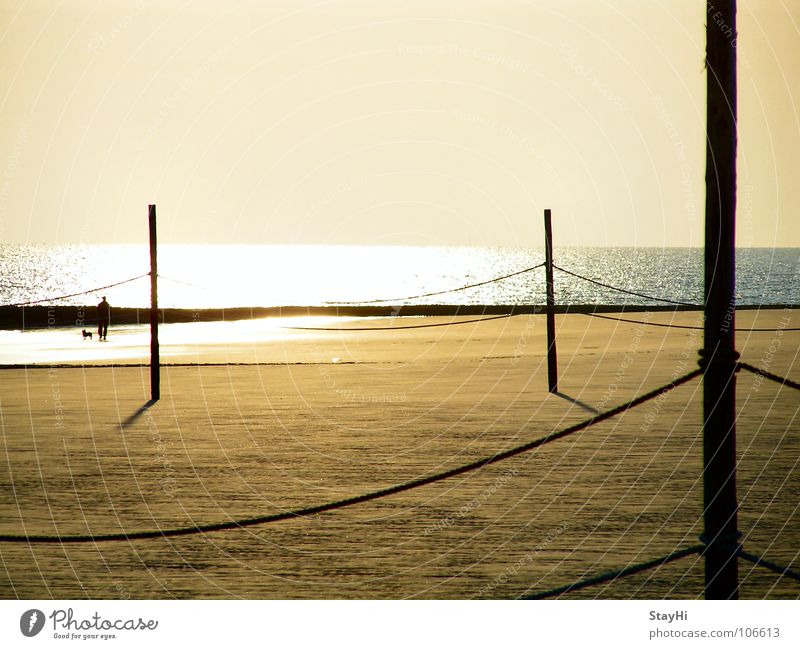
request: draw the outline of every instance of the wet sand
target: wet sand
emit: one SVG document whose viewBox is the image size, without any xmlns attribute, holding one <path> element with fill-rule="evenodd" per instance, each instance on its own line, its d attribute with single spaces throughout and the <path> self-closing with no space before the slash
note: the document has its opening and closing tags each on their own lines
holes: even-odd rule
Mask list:
<svg viewBox="0 0 800 649">
<path fill-rule="evenodd" d="M 449 326 L 429 326 L 474 318 L 317 319 L 178 324 L 162 327 L 162 399 L 148 408 L 147 332 L 144 327 L 112 328 L 108 343 L 83 341 L 72 332 L 4 333 L 2 364 L 28 364 L 1 372 L 0 399 L 4 443 L 0 453 L 0 534 L 115 533 L 227 521 L 340 499 L 438 472 L 543 436 L 666 383 L 695 368 L 701 331 L 646 326 L 574 314 L 557 317 L 561 396 L 547 393 L 544 316 L 529 315 Z M 701 379 L 697 379 L 630 412 L 529 453 L 444 482 L 329 513 L 256 527 L 177 538 L 75 545 L 0 545 L 0 596 L 27 598 L 507 598 L 553 587 L 695 544 L 702 525 Z M 738 375 L 739 525 L 747 550 L 800 570 L 800 393 L 744 372 Z M 737 327 L 777 328 L 780 332 L 739 332 L 736 340 L 744 361 L 800 381 L 800 331 L 800 310 L 741 311 Z M 691 556 L 656 570 L 575 593 L 582 598 L 701 598 L 703 559 Z M 799 584 L 741 562 L 742 598 L 798 598 Z M 698 312 L 622 314 L 618 317 L 693 326 L 701 324 Z M 415 327 L 362 332 L 359 328 Z M 347 329 L 324 331 L 288 327 Z"/>
</svg>

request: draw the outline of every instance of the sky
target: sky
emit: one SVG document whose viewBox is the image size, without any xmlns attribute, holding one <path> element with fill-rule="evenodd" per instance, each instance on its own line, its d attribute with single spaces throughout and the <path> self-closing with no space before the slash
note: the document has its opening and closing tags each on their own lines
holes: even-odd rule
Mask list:
<svg viewBox="0 0 800 649">
<path fill-rule="evenodd" d="M 0 241 L 8 243 L 147 243 L 147 204 L 157 203 L 160 242 L 191 243 L 542 246 L 542 210 L 552 209 L 556 246 L 699 246 L 703 244 L 705 149 L 705 2 L 692 0 L 273 0 L 220 2 L 216 0 L 0 0 Z M 742 0 L 739 4 L 739 199 L 737 239 L 738 246 L 800 247 L 800 117 L 800 3 L 796 0 Z"/>
</svg>

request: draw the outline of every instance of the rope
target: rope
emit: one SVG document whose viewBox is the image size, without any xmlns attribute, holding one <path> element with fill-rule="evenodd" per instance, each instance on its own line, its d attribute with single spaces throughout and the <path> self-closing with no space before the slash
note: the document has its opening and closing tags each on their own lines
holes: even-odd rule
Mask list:
<svg viewBox="0 0 800 649">
<path fill-rule="evenodd" d="M 702 374 L 702 369 L 696 369 L 666 385 L 660 387 L 612 409 L 557 432 L 510 449 L 449 470 L 372 492 L 319 505 L 296 509 L 274 514 L 225 522 L 162 530 L 100 534 L 64 535 L 0 535 L 0 542 L 11 543 L 93 543 L 107 541 L 126 541 L 183 536 L 256 526 L 336 510 L 400 493 L 438 482 L 483 468 L 539 447 L 590 427 L 644 403 L 662 394 L 670 391 Z"/>
<path fill-rule="evenodd" d="M 780 384 L 800 391 L 800 384 L 787 378 L 774 374 L 746 363 L 740 362 L 737 365 L 739 369 L 744 369 Z"/>
<path fill-rule="evenodd" d="M 94 288 L 84 291 L 76 293 L 43 299 L 4 305 L 0 305 L 0 307 L 15 307 L 32 305 L 47 302 L 74 297 L 118 286 L 138 280 L 148 276 L 151 273 L 146 273 L 141 275 L 112 284 Z"/>
<path fill-rule="evenodd" d="M 564 273 L 602 287 L 603 287 L 639 297 L 684 306 L 701 308 L 703 305 L 695 304 L 681 301 L 677 301 L 636 292 L 600 282 L 565 269 L 553 264 L 553 267 Z"/>
<path fill-rule="evenodd" d="M 800 331 L 800 328 L 735 328 L 735 331 L 748 332 L 769 332 L 776 333 L 786 331 Z"/>
<path fill-rule="evenodd" d="M 684 329 L 697 330 L 704 330 L 704 328 L 697 326 L 681 325 L 665 323 L 658 323 L 603 315 L 596 313 L 584 313 L 588 316 L 629 323 L 660 327 Z M 800 331 L 800 328 L 734 328 L 738 332 L 766 332 L 793 331 Z"/>
<path fill-rule="evenodd" d="M 535 270 L 545 265 L 544 262 L 535 266 L 527 268 L 505 275 L 488 280 L 451 289 L 408 296 L 384 299 L 341 302 L 325 302 L 325 304 L 335 305 L 340 304 L 371 304 L 391 302 L 399 302 L 424 297 L 428 297 L 461 291 L 480 286 L 500 281 L 522 274 Z"/>
<path fill-rule="evenodd" d="M 789 568 L 781 566 L 763 558 L 740 549 L 737 553 L 737 556 L 750 562 L 755 565 L 763 567 L 782 576 L 788 577 L 797 581 L 800 581 L 800 573 Z"/>
<path fill-rule="evenodd" d="M 604 583 L 653 568 L 662 566 L 666 564 L 702 551 L 706 547 L 703 545 L 695 545 L 677 551 L 662 557 L 633 565 L 623 569 L 615 570 L 565 586 L 524 596 L 520 599 L 541 599 L 558 596 L 569 592 Z"/>
<path fill-rule="evenodd" d="M 603 315 L 595 313 L 586 313 L 587 316 L 635 324 L 646 325 L 660 327 L 685 329 L 698 330 L 703 330 L 703 327 L 698 327 L 686 325 L 677 325 L 662 323 L 656 323 L 645 321 L 630 319 L 618 318 L 616 317 Z"/>
<path fill-rule="evenodd" d="M 211 290 L 206 287 L 195 284 L 188 282 L 172 278 L 165 276 L 159 273 L 157 276 L 159 279 L 163 279 L 171 282 L 195 288 L 202 290 Z"/>
<path fill-rule="evenodd" d="M 512 317 L 519 314 L 512 314 L 514 313 L 461 321 L 415 325 L 410 325 L 386 327 L 343 327 L 339 328 L 333 327 L 282 327 L 283 329 L 294 330 L 323 331 L 383 331 L 445 326 L 452 326 L 471 323 L 475 323 Z"/>
</svg>

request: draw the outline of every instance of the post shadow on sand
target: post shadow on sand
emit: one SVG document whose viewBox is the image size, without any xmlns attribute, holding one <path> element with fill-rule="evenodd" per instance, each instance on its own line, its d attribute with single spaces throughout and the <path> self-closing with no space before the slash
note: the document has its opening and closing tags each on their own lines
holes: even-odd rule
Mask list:
<svg viewBox="0 0 800 649">
<path fill-rule="evenodd" d="M 158 399 L 151 399 L 139 408 L 131 415 L 121 423 L 121 427 L 124 429 L 129 427 L 135 423 L 138 419 L 142 415 L 150 408 L 157 403 Z"/>
<path fill-rule="evenodd" d="M 561 398 L 593 414 L 599 414 L 600 411 L 577 399 L 563 393 L 559 391 L 554 391 L 550 393 Z"/>
</svg>

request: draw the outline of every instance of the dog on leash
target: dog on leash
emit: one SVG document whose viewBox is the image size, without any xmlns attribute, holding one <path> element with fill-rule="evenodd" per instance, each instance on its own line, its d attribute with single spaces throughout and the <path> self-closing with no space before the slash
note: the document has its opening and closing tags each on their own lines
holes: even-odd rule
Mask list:
<svg viewBox="0 0 800 649">
<path fill-rule="evenodd" d="M 92 339 L 93 335 L 92 332 L 86 331 L 88 330 L 83 329 L 82 332 L 83 339 L 90 338 L 88 339 Z"/>
</svg>

